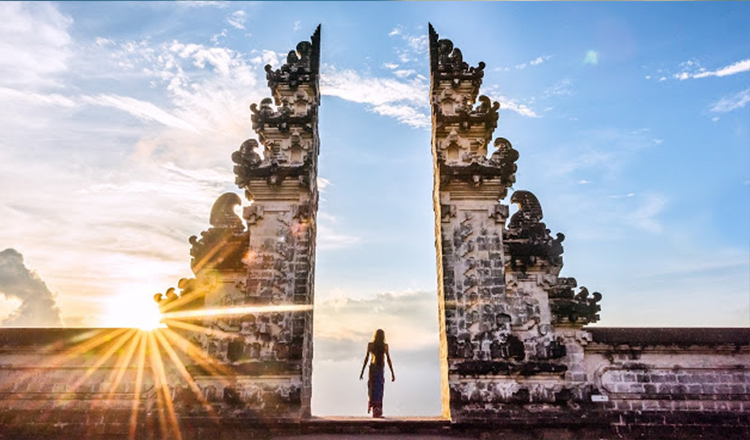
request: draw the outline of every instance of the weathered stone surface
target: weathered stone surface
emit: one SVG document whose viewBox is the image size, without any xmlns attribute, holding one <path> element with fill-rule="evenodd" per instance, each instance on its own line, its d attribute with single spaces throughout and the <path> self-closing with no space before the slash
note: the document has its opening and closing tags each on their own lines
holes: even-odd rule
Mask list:
<svg viewBox="0 0 750 440">
<path fill-rule="evenodd" d="M 509 200 L 519 208 L 506 224 L 509 208 L 499 202 L 514 183 L 518 154 L 503 137 L 494 141 L 498 149 L 488 160 L 487 145 L 497 124 L 497 106 L 482 96 L 476 108 L 484 64 L 472 69 L 449 40 L 441 40 L 430 26 L 431 100 L 433 110 L 434 208 L 435 212 L 444 414 L 459 423 L 503 422 L 518 419 L 535 424 L 563 409 L 584 412 L 589 424 L 597 420 L 617 428 L 618 435 L 643 434 L 642 425 L 657 426 L 651 433 L 673 436 L 685 422 L 682 412 L 716 412 L 746 414 L 750 397 L 746 386 L 750 337 L 746 328 L 730 335 L 730 330 L 712 331 L 665 329 L 583 329 L 584 325 L 599 321 L 601 294 L 578 286 L 575 278 L 561 278 L 564 234 L 553 236 L 543 221 L 541 202 L 530 191 L 515 191 Z M 618 413 L 655 412 L 653 417 L 642 417 L 624 424 Z M 732 424 L 731 417 L 714 423 Z"/>
</svg>

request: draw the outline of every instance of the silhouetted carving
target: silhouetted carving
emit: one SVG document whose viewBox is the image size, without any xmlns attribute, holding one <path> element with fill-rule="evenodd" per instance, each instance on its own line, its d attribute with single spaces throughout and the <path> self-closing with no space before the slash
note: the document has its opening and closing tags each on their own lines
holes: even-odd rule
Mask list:
<svg viewBox="0 0 750 440">
<path fill-rule="evenodd" d="M 504 185 L 510 187 L 516 182 L 515 174 L 517 167 L 516 161 L 519 159 L 519 152 L 513 148 L 511 142 L 504 138 L 500 137 L 495 139 L 494 144 L 496 151 L 493 152 L 489 160 L 490 164 L 496 167 L 500 170 L 500 176 Z"/>
<path fill-rule="evenodd" d="M 287 101 L 281 101 L 281 103 L 275 110 L 272 106 L 273 102 L 271 98 L 265 98 L 261 100 L 260 107 L 256 104 L 251 104 L 250 109 L 253 114 L 251 117 L 252 127 L 262 138 L 264 130 L 268 127 L 275 128 L 284 133 L 288 132 L 291 126 L 297 126 L 309 132 L 313 130 L 313 119 L 316 108 L 310 107 L 307 113 L 299 115 L 295 113 L 293 109 Z"/>
<path fill-rule="evenodd" d="M 265 65 L 266 76 L 268 81 L 268 85 L 272 90 L 275 96 L 277 95 L 276 90 L 280 85 L 285 85 L 294 90 L 302 83 L 306 82 L 311 83 L 317 83 L 319 72 L 320 48 L 320 38 L 321 28 L 319 24 L 309 41 L 302 41 L 296 46 L 296 50 L 290 51 L 287 56 L 286 63 L 282 65 L 279 69 L 274 70 L 271 65 Z"/>
<path fill-rule="evenodd" d="M 199 285 L 199 282 L 194 278 L 187 279 L 183 278 L 178 281 L 177 286 L 180 291 L 179 295 L 174 287 L 168 288 L 164 294 L 160 293 L 155 294 L 153 298 L 159 305 L 160 311 L 164 313 L 191 310 L 196 310 L 204 307 L 206 291 L 211 286 L 205 285 Z"/>
<path fill-rule="evenodd" d="M 242 188 L 249 183 L 252 175 L 252 171 L 260 166 L 262 160 L 259 154 L 255 151 L 258 147 L 258 142 L 253 139 L 248 139 L 242 143 L 239 150 L 234 152 L 231 157 L 233 162 L 238 165 L 234 165 L 234 172 L 236 176 L 235 183 Z"/>
<path fill-rule="evenodd" d="M 454 46 L 451 40 L 445 39 L 439 39 L 439 36 L 431 24 L 429 24 L 429 44 L 431 68 L 431 73 L 434 81 L 446 80 L 451 82 L 454 87 L 458 86 L 462 81 L 469 80 L 477 88 L 481 85 L 485 66 L 485 62 L 479 62 L 477 67 L 472 67 L 463 61 L 463 56 L 460 50 Z"/>
<path fill-rule="evenodd" d="M 517 203 L 520 209 L 511 217 L 505 237 L 505 243 L 508 251 L 510 267 L 514 270 L 525 271 L 529 268 L 543 262 L 552 266 L 561 267 L 563 250 L 562 243 L 565 237 L 562 233 L 558 233 L 554 239 L 550 236 L 550 232 L 542 221 L 543 215 L 541 206 L 537 198 L 531 192 L 520 190 L 513 193 L 511 197 L 511 203 Z"/>
<path fill-rule="evenodd" d="M 601 308 L 599 304 L 602 298 L 601 293 L 597 292 L 590 294 L 587 288 L 581 286 L 579 293 L 575 294 L 573 289 L 577 286 L 575 278 L 558 278 L 558 284 L 549 290 L 549 300 L 553 323 L 562 324 L 570 324 L 583 325 L 597 322 L 600 318 L 598 313 L 600 312 Z"/>
<path fill-rule="evenodd" d="M 248 234 L 241 219 L 234 211 L 235 207 L 241 204 L 241 199 L 235 193 L 225 193 L 215 201 L 211 214 L 211 228 L 201 233 L 201 238 L 194 236 L 190 237 L 192 259 L 191 264 L 192 271 L 197 274 L 204 269 L 213 269 L 217 270 L 242 268 L 244 264 L 242 260 L 246 252 Z"/>
</svg>

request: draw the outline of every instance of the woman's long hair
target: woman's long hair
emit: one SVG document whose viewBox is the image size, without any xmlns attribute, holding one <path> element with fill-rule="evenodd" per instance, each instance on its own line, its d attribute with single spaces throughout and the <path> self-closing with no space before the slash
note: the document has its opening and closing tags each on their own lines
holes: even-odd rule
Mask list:
<svg viewBox="0 0 750 440">
<path fill-rule="evenodd" d="M 376 363 L 382 364 L 383 360 L 383 356 L 385 351 L 385 334 L 382 329 L 378 329 L 375 333 L 373 338 L 372 345 L 372 352 L 375 357 Z"/>
</svg>

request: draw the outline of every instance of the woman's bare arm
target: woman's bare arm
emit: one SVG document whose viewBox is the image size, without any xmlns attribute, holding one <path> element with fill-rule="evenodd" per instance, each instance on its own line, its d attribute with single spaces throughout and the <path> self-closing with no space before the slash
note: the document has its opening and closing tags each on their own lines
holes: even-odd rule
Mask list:
<svg viewBox="0 0 750 440">
<path fill-rule="evenodd" d="M 363 378 L 364 371 L 366 367 L 370 351 L 370 347 L 371 343 L 368 343 L 366 355 L 365 355 L 362 368 L 359 379 L 362 380 Z"/>
<path fill-rule="evenodd" d="M 395 381 L 395 375 L 392 364 L 391 357 L 390 357 L 388 344 L 385 344 L 385 352 L 387 360 L 388 365 L 391 372 L 392 377 L 392 381 Z"/>
</svg>

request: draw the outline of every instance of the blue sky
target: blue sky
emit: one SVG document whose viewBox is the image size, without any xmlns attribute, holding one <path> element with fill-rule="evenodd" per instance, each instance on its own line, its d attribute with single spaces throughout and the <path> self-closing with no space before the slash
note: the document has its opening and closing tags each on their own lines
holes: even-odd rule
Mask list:
<svg viewBox="0 0 750 440">
<path fill-rule="evenodd" d="M 316 278 L 316 343 L 314 409 L 319 414 L 364 414 L 364 388 L 355 382 L 365 343 L 377 326 L 385 328 L 393 348 L 399 382 L 385 393 L 387 414 L 438 414 L 436 289 L 428 96 L 427 21 L 459 47 L 470 64 L 488 63 L 482 91 L 502 104 L 496 136 L 508 138 L 520 153 L 516 188 L 533 191 L 543 205 L 547 227 L 566 234 L 563 274 L 604 295 L 601 326 L 750 326 L 750 108 L 750 4 L 745 2 L 647 3 L 452 3 L 448 2 L 152 3 L 0 3 L 0 13 L 9 25 L 0 30 L 0 249 L 16 248 L 55 294 L 65 325 L 127 325 L 123 304 L 149 304 L 151 295 L 190 275 L 188 237 L 206 228 L 212 202 L 224 191 L 235 191 L 230 156 L 243 140 L 253 137 L 248 106 L 268 95 L 262 66 L 276 64 L 322 22 L 321 197 Z M 0 296 L 0 321 L 12 315 L 21 300 L 8 290 Z M 338 387 L 336 402 L 322 396 Z"/>
</svg>

